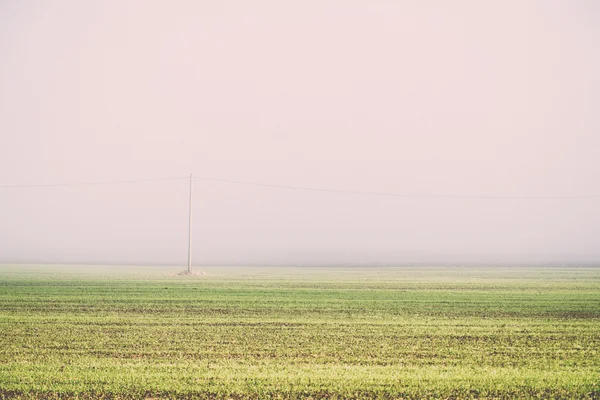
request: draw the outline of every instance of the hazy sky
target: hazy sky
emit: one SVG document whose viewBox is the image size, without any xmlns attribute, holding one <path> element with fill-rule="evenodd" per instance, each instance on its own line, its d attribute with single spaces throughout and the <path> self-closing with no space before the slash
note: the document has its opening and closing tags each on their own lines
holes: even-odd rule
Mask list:
<svg viewBox="0 0 600 400">
<path fill-rule="evenodd" d="M 332 189 L 427 194 L 499 196 L 600 196 L 600 4 L 593 0 L 436 1 L 432 0 L 204 1 L 45 1 L 7 0 L 0 2 L 0 185 L 37 184 L 187 176 L 191 171 L 197 176 Z M 499 261 L 519 262 L 600 261 L 600 199 L 524 200 L 426 199 L 309 192 L 197 181 L 194 192 L 194 251 L 196 263 L 345 263 Z M 187 252 L 187 184 L 186 180 L 121 185 L 29 188 L 0 188 L 0 261 L 185 263 Z"/>
</svg>

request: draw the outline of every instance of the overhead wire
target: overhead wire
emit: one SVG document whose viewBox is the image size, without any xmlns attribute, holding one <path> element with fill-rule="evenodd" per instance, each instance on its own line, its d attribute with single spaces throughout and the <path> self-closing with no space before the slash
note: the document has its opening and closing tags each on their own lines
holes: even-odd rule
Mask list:
<svg viewBox="0 0 600 400">
<path fill-rule="evenodd" d="M 450 199 L 518 199 L 544 200 L 559 199 L 600 199 L 600 195 L 582 196 L 503 196 L 469 195 L 435 194 L 401 193 L 385 192 L 333 189 L 288 185 L 263 183 L 255 182 L 234 180 L 205 177 L 193 177 L 193 179 L 225 183 L 245 185 L 261 187 L 275 188 L 304 191 L 321 192 L 345 194 L 380 196 L 386 196 L 412 198 Z"/>
<path fill-rule="evenodd" d="M 388 192 L 370 191 L 338 189 L 266 183 L 251 181 L 236 180 L 194 176 L 194 180 L 260 187 L 273 188 L 302 191 L 359 195 L 430 199 L 470 199 L 493 200 L 559 200 L 582 199 L 600 199 L 600 195 L 582 195 L 560 196 L 510 196 L 488 195 L 448 194 L 432 194 Z M 180 177 L 152 178 L 144 179 L 102 181 L 73 182 L 44 184 L 30 184 L 0 185 L 0 188 L 37 188 L 91 186 L 100 185 L 145 183 L 152 182 L 180 180 L 189 180 L 190 176 L 182 176 Z"/>
<path fill-rule="evenodd" d="M 0 185 L 0 188 L 26 188 L 49 187 L 58 187 L 81 186 L 107 185 L 114 184 L 122 184 L 141 183 L 161 181 L 178 180 L 185 179 L 189 179 L 189 177 L 169 177 L 167 178 L 152 178 L 146 179 L 124 180 L 102 181 L 75 182 L 65 183 L 39 184 L 29 184 L 7 185 Z"/>
</svg>

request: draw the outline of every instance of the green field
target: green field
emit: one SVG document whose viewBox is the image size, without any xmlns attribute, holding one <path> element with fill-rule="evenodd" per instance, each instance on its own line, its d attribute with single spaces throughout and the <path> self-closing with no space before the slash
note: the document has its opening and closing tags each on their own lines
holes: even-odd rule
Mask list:
<svg viewBox="0 0 600 400">
<path fill-rule="evenodd" d="M 0 398 L 486 398 L 600 398 L 600 268 L 596 267 L 385 267 L 371 268 L 221 267 L 204 268 L 207 276 L 183 277 L 174 275 L 182 268 L 0 265 Z"/>
</svg>

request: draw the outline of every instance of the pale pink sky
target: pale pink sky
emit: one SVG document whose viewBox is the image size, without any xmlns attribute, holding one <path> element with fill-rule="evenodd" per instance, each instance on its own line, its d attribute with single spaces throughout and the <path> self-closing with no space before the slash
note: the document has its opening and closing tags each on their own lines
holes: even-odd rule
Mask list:
<svg viewBox="0 0 600 400">
<path fill-rule="evenodd" d="M 433 1 L 143 1 L 8 1 L 0 3 L 0 185 L 111 180 L 195 175 L 227 179 L 339 189 L 405 193 L 500 196 L 555 196 L 600 195 L 600 8 L 595 1 Z M 216 183 L 196 182 L 194 249 L 198 263 L 249 263 L 469 261 L 600 261 L 600 199 L 511 201 L 388 198 L 291 191 Z M 67 188 L 0 189 L 0 261 L 185 262 L 186 253 L 186 181 L 147 184 Z"/>
</svg>

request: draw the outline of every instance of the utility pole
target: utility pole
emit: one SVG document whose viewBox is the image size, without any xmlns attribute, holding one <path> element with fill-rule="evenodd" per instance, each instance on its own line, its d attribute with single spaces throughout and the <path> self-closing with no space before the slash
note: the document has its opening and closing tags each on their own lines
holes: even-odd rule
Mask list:
<svg viewBox="0 0 600 400">
<path fill-rule="evenodd" d="M 187 273 L 190 274 L 192 273 L 192 216 L 192 200 L 193 180 L 192 173 L 190 173 L 189 182 L 189 221 L 188 244 L 188 266 Z"/>
</svg>

